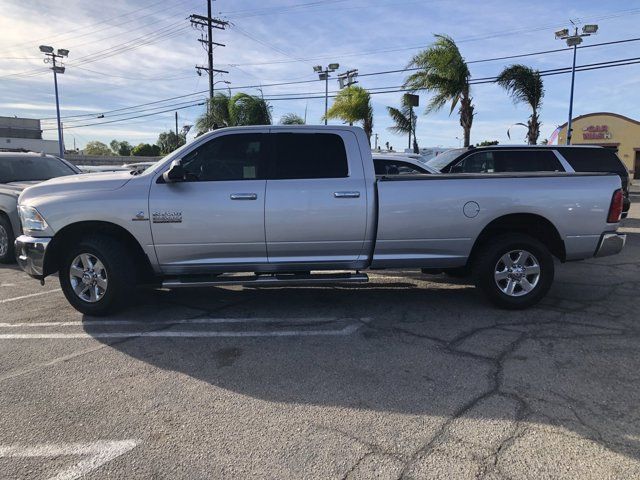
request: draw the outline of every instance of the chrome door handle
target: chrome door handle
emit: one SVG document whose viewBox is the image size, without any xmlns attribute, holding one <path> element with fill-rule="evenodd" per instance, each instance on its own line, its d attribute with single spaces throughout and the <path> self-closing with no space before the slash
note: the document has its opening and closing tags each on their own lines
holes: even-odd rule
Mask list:
<svg viewBox="0 0 640 480">
<path fill-rule="evenodd" d="M 230 199 L 233 200 L 257 200 L 257 194 L 255 193 L 234 193 L 230 195 Z"/>
<path fill-rule="evenodd" d="M 360 192 L 356 191 L 337 191 L 339 192 L 334 192 L 334 197 L 337 198 L 359 198 L 360 196 Z"/>
</svg>

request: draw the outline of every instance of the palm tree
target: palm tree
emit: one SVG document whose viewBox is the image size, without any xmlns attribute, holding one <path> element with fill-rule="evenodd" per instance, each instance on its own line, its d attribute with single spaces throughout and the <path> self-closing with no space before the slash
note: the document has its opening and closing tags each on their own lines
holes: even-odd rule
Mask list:
<svg viewBox="0 0 640 480">
<path fill-rule="evenodd" d="M 419 69 L 405 80 L 404 86 L 412 91 L 425 90 L 435 94 L 427 106 L 427 113 L 441 109 L 447 102 L 451 102 L 450 115 L 459 103 L 460 124 L 464 133 L 464 146 L 468 147 L 470 143 L 470 133 L 473 121 L 474 108 L 470 94 L 470 74 L 469 69 L 456 44 L 453 39 L 445 35 L 435 35 L 436 41 L 426 49 L 414 56 L 407 67 L 414 67 Z"/>
<path fill-rule="evenodd" d="M 271 108 L 267 101 L 260 97 L 250 95 L 243 93 L 238 93 L 230 99 L 229 108 L 229 114 L 232 125 L 236 126 L 255 125 L 269 125 L 272 123 L 271 112 Z"/>
<path fill-rule="evenodd" d="M 328 109 L 326 117 L 329 119 L 340 119 L 350 124 L 361 122 L 370 143 L 373 127 L 373 110 L 370 95 L 368 91 L 362 87 L 356 86 L 349 86 L 339 91 L 332 106 Z"/>
<path fill-rule="evenodd" d="M 224 93 L 219 92 L 210 100 L 208 111 L 198 118 L 196 122 L 196 127 L 199 134 L 215 129 L 230 126 L 257 125 L 271 125 L 271 108 L 267 101 L 259 97 L 250 95 L 243 93 L 239 93 L 231 97 Z"/>
<path fill-rule="evenodd" d="M 279 123 L 282 125 L 304 125 L 305 123 L 304 119 L 298 115 L 294 113 L 287 113 L 282 116 Z"/>
<path fill-rule="evenodd" d="M 413 149 L 414 153 L 419 153 L 419 149 L 416 136 L 416 128 L 417 116 L 408 103 L 407 98 L 403 95 L 401 107 L 400 109 L 387 106 L 387 110 L 389 114 L 394 122 L 394 126 L 388 128 L 389 130 L 398 134 L 408 134 L 410 141 L 413 134 Z"/>
<path fill-rule="evenodd" d="M 535 145 L 539 137 L 541 124 L 539 120 L 539 109 L 541 108 L 544 92 L 543 82 L 540 75 L 540 72 L 524 65 L 514 64 L 504 69 L 498 77 L 496 82 L 507 91 L 515 103 L 527 103 L 531 108 L 532 112 L 526 125 L 528 129 L 527 134 L 527 140 L 530 145 Z"/>
</svg>

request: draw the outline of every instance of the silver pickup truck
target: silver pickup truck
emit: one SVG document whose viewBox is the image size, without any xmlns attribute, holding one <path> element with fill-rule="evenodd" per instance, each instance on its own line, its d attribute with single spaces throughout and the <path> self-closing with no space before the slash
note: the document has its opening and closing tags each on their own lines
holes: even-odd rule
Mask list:
<svg viewBox="0 0 640 480">
<path fill-rule="evenodd" d="M 554 256 L 562 262 L 619 253 L 626 237 L 617 233 L 622 206 L 621 178 L 613 174 L 537 173 L 495 174 L 396 175 L 376 177 L 369 145 L 364 132 L 357 127 L 265 126 L 220 129 L 201 136 L 144 171 L 80 175 L 51 180 L 26 189 L 18 199 L 23 233 L 16 241 L 17 261 L 26 272 L 40 280 L 57 271 L 66 299 L 83 314 L 104 315 L 128 303 L 135 285 L 160 285 L 169 288 L 239 284 L 252 286 L 337 282 L 362 282 L 368 279 L 364 269 L 469 269 L 478 287 L 498 306 L 515 309 L 531 306 L 546 294 L 554 278 Z"/>
</svg>

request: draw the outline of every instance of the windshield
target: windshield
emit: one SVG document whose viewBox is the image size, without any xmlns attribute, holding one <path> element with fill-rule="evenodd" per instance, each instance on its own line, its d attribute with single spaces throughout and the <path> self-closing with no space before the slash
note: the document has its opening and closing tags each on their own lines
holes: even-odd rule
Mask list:
<svg viewBox="0 0 640 480">
<path fill-rule="evenodd" d="M 432 158 L 426 162 L 427 165 L 439 171 L 440 171 L 468 149 L 462 148 L 460 149 L 456 149 L 448 150 Z"/>
<path fill-rule="evenodd" d="M 42 181 L 57 177 L 72 175 L 76 173 L 71 167 L 59 159 L 51 157 L 29 156 L 22 157 L 0 157 L 0 183 L 6 183 L 22 181 Z"/>
</svg>

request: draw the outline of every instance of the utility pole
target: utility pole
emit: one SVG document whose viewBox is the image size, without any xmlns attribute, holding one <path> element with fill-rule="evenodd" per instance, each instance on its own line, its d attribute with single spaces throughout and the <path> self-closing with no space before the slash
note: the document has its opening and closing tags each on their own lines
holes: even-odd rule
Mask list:
<svg viewBox="0 0 640 480">
<path fill-rule="evenodd" d="M 333 72 L 339 68 L 339 63 L 331 63 L 325 68 L 319 65 L 313 67 L 314 72 L 318 73 L 319 79 L 325 81 L 325 107 L 324 124 L 327 125 L 328 99 L 328 80 L 330 76 L 329 73 Z"/>
<path fill-rule="evenodd" d="M 352 69 L 338 75 L 339 89 L 348 88 L 354 84 L 359 82 L 355 78 L 358 74 L 358 69 Z M 354 122 L 349 122 L 349 125 L 352 126 Z M 349 96 L 350 98 L 350 91 Z"/>
<path fill-rule="evenodd" d="M 214 73 L 230 73 L 227 71 L 213 68 L 213 50 L 214 46 L 226 47 L 226 44 L 218 43 L 213 41 L 213 28 L 224 30 L 230 24 L 226 21 L 212 17 L 212 0 L 207 0 L 207 16 L 192 14 L 190 17 L 190 21 L 193 27 L 204 30 L 206 27 L 206 38 L 200 38 L 198 41 L 205 45 L 207 50 L 208 63 L 207 67 L 196 65 L 196 70 L 199 76 L 203 70 L 208 73 L 209 81 L 209 101 L 214 97 Z"/>
<path fill-rule="evenodd" d="M 175 123 L 176 141 L 176 149 L 179 148 L 179 141 L 178 122 L 178 113 L 176 110 L 175 115 Z"/>
<path fill-rule="evenodd" d="M 374 135 L 375 143 L 374 150 L 377 150 L 378 146 L 378 140 L 379 136 L 376 132 Z"/>
<path fill-rule="evenodd" d="M 567 131 L 566 144 L 570 146 L 572 135 L 572 117 L 575 77 L 577 48 L 582 42 L 583 37 L 589 36 L 598 32 L 598 25 L 594 24 L 584 25 L 582 28 L 582 33 L 578 34 L 578 28 L 573 19 L 571 22 L 574 27 L 574 33 L 570 34 L 568 28 L 563 29 L 555 32 L 555 38 L 558 39 L 565 40 L 568 47 L 573 47 L 573 56 L 571 82 L 568 120 L 567 125 Z"/>
<path fill-rule="evenodd" d="M 58 132 L 59 154 L 60 158 L 64 158 L 64 145 L 63 132 L 60 114 L 59 96 L 57 78 L 57 73 L 64 74 L 65 70 L 65 67 L 56 65 L 56 59 L 61 59 L 68 56 L 70 50 L 64 49 L 59 49 L 55 53 L 53 47 L 44 45 L 40 45 L 39 50 L 46 55 L 44 61 L 46 63 L 52 63 L 52 69 L 54 76 L 54 85 L 56 105 L 57 125 Z"/>
<path fill-rule="evenodd" d="M 356 83 L 359 82 L 354 78 L 358 76 L 358 69 L 352 69 L 338 75 L 338 81 L 340 89 L 347 88 Z"/>
</svg>

